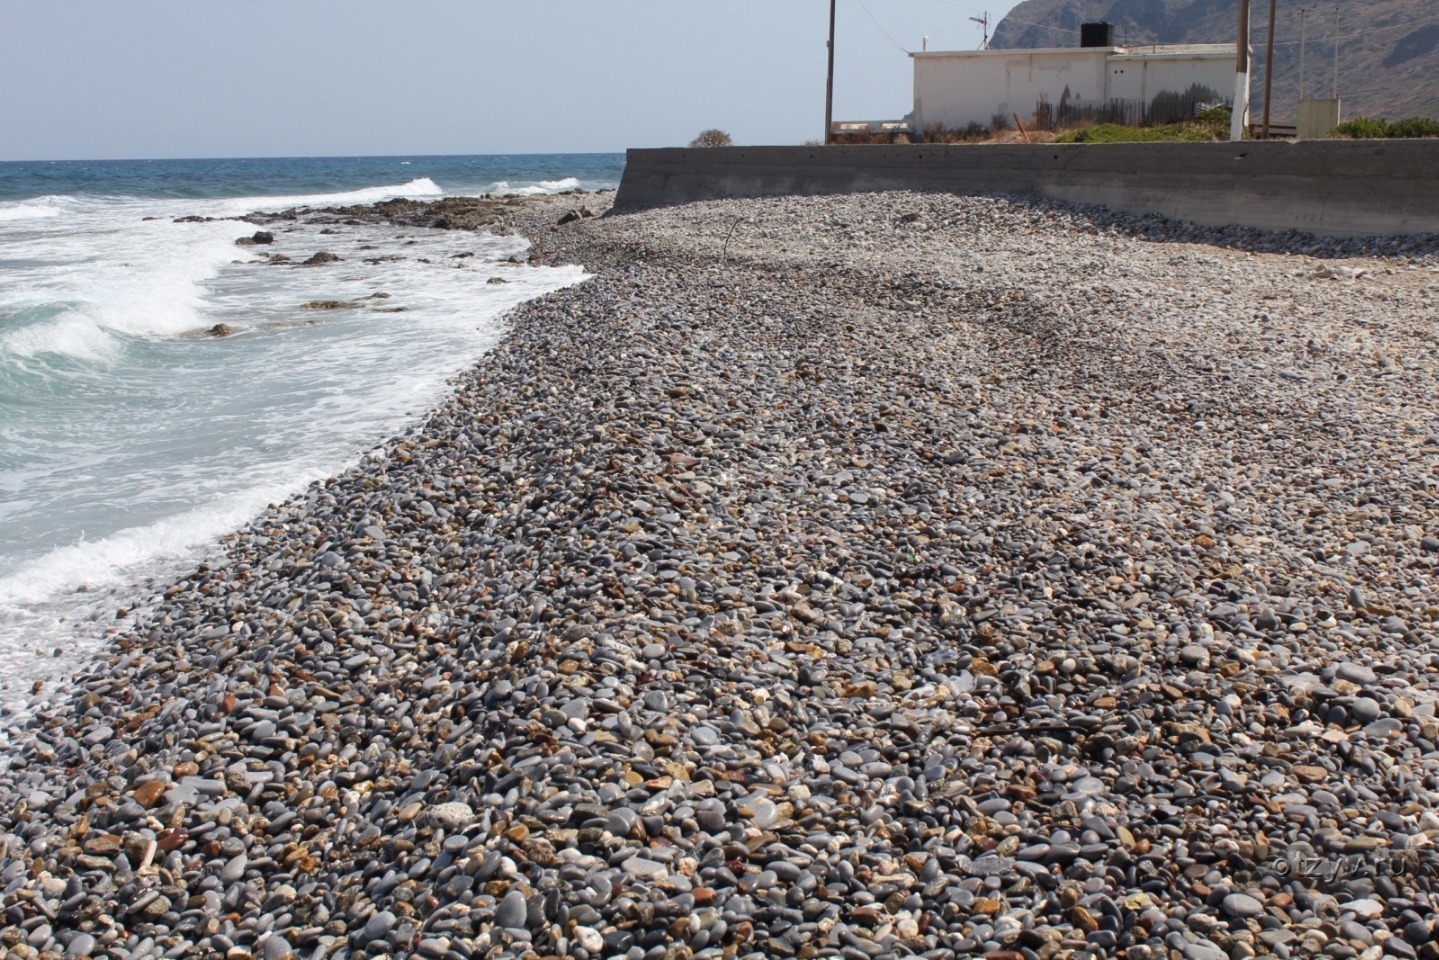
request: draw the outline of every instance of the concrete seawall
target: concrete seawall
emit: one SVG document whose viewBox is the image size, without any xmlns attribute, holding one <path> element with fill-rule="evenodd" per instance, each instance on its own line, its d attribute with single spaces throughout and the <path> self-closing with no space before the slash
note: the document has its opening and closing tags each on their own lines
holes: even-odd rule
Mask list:
<svg viewBox="0 0 1439 960">
<path fill-rule="evenodd" d="M 1352 236 L 1439 233 L 1439 139 L 1430 140 L 1088 144 L 933 145 L 727 148 L 630 150 L 615 209 L 629 211 L 706 199 L 862 192 L 895 189 L 938 190 L 959 193 L 1023 193 L 1137 213 L 1156 213 L 1204 225 L 1235 225 L 1278 230 L 1294 229 L 1330 236 Z"/>
</svg>

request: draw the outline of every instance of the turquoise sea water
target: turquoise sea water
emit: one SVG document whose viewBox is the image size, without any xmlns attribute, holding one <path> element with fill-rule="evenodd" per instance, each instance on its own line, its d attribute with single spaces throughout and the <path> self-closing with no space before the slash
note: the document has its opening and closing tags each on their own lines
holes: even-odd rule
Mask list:
<svg viewBox="0 0 1439 960">
<path fill-rule="evenodd" d="M 583 279 L 582 268 L 519 268 L 503 262 L 526 246 L 523 238 L 372 226 L 278 230 L 273 251 L 301 260 L 322 249 L 343 259 L 320 269 L 258 263 L 260 248 L 234 245 L 256 228 L 229 218 L 259 210 L 488 193 L 534 194 L 617 186 L 624 160 L 620 154 L 0 163 L 0 706 L 13 706 L 36 679 L 52 681 L 88 651 L 138 584 L 192 562 L 221 536 L 310 481 L 335 473 L 414 420 L 443 395 L 447 379 L 478 357 L 500 335 L 503 313 L 521 301 Z M 356 307 L 321 311 L 302 307 L 313 300 L 346 300 Z M 220 339 L 203 333 L 221 322 L 234 332 Z M 189 216 L 217 218 L 208 222 L 175 223 Z"/>
<path fill-rule="evenodd" d="M 623 154 L 542 154 L 465 156 L 272 158 L 0 162 L 0 201 L 17 201 L 50 195 L 166 199 L 260 198 L 290 195 L 311 197 L 391 186 L 413 180 L 430 179 L 447 195 L 469 195 L 490 192 L 555 192 L 553 185 L 572 179 L 585 190 L 617 186 L 624 162 Z"/>
</svg>

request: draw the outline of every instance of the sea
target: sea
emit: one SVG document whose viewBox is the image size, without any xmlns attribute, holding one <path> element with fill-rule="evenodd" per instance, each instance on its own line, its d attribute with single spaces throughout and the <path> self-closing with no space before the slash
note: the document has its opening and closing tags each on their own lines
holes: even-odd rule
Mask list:
<svg viewBox="0 0 1439 960">
<path fill-rule="evenodd" d="M 335 474 L 416 422 L 445 395 L 447 382 L 495 343 L 513 306 L 586 278 L 582 267 L 518 267 L 505 262 L 529 246 L 523 237 L 385 226 L 276 226 L 273 247 L 235 245 L 258 228 L 234 218 L 254 212 L 459 195 L 530 195 L 615 188 L 623 171 L 623 154 L 0 162 L 0 717 L 21 718 L 40 700 L 63 692 L 64 680 L 117 629 L 116 612 L 217 549 L 222 537 L 312 482 Z M 299 261 L 316 252 L 335 253 L 341 260 L 316 268 L 258 262 L 272 249 Z M 306 307 L 318 300 L 355 304 L 335 309 Z M 222 323 L 229 335 L 208 334 Z"/>
</svg>

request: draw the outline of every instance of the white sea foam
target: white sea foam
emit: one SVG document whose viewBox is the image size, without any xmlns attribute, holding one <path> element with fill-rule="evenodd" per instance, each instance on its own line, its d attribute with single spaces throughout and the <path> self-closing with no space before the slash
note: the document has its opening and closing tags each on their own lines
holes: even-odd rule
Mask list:
<svg viewBox="0 0 1439 960">
<path fill-rule="evenodd" d="M 580 188 L 580 181 L 575 178 L 566 178 L 561 180 L 549 181 L 539 181 L 531 185 L 514 187 L 507 181 L 497 181 L 484 188 L 481 192 L 492 194 L 526 196 L 552 195 L 569 190 L 574 190 Z"/>
<path fill-rule="evenodd" d="M 21 327 L 0 337 L 0 355 L 10 353 L 17 357 L 33 358 L 51 354 L 93 363 L 103 362 L 112 358 L 120 346 L 118 342 L 90 318 L 77 315 L 69 315 L 45 322 Z"/>
<path fill-rule="evenodd" d="M 442 197 L 445 193 L 431 178 L 417 178 L 404 184 L 380 186 L 341 193 L 234 199 L 214 204 L 224 212 L 211 215 L 224 216 L 244 215 L 258 210 L 272 211 L 293 207 L 308 206 L 312 207 L 369 204 L 397 198 L 421 199 Z"/>
<path fill-rule="evenodd" d="M 0 203 L 0 222 L 11 222 L 51 218 L 59 215 L 60 211 L 57 207 L 44 205 L 36 203 Z"/>
<path fill-rule="evenodd" d="M 86 540 L 54 549 L 15 573 L 0 578 L 0 605 L 21 609 L 52 600 L 79 587 L 91 588 L 113 586 L 126 582 L 131 575 L 149 565 L 185 557 L 222 534 L 243 524 L 271 502 L 284 499 L 298 487 L 327 475 L 325 469 L 296 467 L 293 471 L 274 471 L 287 479 L 274 478 L 231 494 L 221 502 L 196 508 L 141 527 L 123 530 L 97 541 Z"/>
<path fill-rule="evenodd" d="M 234 238 L 237 232 L 233 224 L 207 225 L 192 238 L 169 236 L 147 248 L 142 256 L 134 256 L 91 278 L 93 285 L 83 291 L 88 313 L 100 327 L 114 332 L 135 335 L 177 334 L 189 331 L 204 324 L 204 292 L 200 285 L 215 276 L 223 266 L 235 259 Z"/>
<path fill-rule="evenodd" d="M 176 225 L 168 222 L 143 222 L 128 214 L 122 219 L 111 212 L 107 217 L 94 212 L 80 219 L 88 229 L 55 232 L 29 241 L 30 256 L 44 258 L 30 268 L 16 271 L 10 280 L 29 302 L 6 304 L 0 291 L 0 308 L 48 307 L 55 313 L 47 320 L 12 328 L 0 336 L 0 358 L 6 351 L 27 357 L 49 352 L 88 362 L 111 357 L 116 346 L 114 336 L 153 336 L 183 333 L 205 325 L 203 285 L 236 257 L 235 238 L 240 233 L 232 222 Z"/>
<path fill-rule="evenodd" d="M 34 222 L 41 233 L 0 234 L 0 259 L 24 260 L 28 265 L 8 272 L 6 287 L 25 300 L 7 302 L 6 290 L 0 290 L 0 313 L 53 305 L 57 309 L 48 320 L 0 331 L 0 363 L 6 353 L 21 357 L 57 355 L 88 363 L 111 359 L 119 345 L 115 338 L 179 335 L 214 325 L 206 310 L 206 284 L 239 255 L 233 240 L 247 232 L 247 225 L 225 220 L 260 209 L 373 203 L 399 197 L 423 198 L 443 196 L 441 188 L 428 177 L 407 182 L 339 193 L 197 201 L 46 196 L 19 204 L 0 204 L 0 223 Z M 209 222 L 175 224 L 174 219 L 190 215 L 219 218 Z"/>
</svg>

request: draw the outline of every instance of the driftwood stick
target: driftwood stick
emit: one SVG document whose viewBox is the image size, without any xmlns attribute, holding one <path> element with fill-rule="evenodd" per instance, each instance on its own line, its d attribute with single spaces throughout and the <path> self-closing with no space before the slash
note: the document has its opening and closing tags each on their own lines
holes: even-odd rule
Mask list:
<svg viewBox="0 0 1439 960">
<path fill-rule="evenodd" d="M 737 218 L 732 225 L 725 239 L 722 251 L 722 264 L 727 262 L 727 253 L 730 240 L 737 228 L 743 220 L 743 218 Z"/>
</svg>

